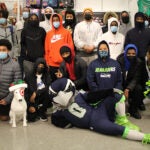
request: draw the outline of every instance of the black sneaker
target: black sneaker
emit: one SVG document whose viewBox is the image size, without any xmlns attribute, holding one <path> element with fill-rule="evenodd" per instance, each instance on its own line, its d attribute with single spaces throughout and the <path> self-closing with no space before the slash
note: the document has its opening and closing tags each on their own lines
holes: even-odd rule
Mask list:
<svg viewBox="0 0 150 150">
<path fill-rule="evenodd" d="M 44 113 L 43 113 L 39 115 L 40 119 L 40 120 L 44 122 L 48 120 L 47 115 Z"/>
<path fill-rule="evenodd" d="M 139 110 L 143 111 L 147 110 L 146 109 L 144 104 L 140 104 L 142 105 L 139 105 L 138 109 L 139 107 Z"/>
</svg>

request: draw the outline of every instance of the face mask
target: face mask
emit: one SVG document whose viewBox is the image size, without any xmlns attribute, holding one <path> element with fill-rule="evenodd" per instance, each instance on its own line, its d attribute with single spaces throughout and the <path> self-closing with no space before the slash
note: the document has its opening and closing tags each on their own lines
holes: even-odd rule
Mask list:
<svg viewBox="0 0 150 150">
<path fill-rule="evenodd" d="M 37 20 L 29 20 L 29 24 L 33 27 L 38 27 L 39 25 L 39 21 Z"/>
<path fill-rule="evenodd" d="M 55 21 L 54 23 L 53 21 L 53 25 L 56 29 L 60 26 L 60 22 L 59 21 Z"/>
<path fill-rule="evenodd" d="M 108 51 L 106 50 L 99 50 L 99 54 L 100 58 L 103 58 L 101 59 L 106 58 L 108 57 Z"/>
<path fill-rule="evenodd" d="M 49 21 L 51 17 L 51 14 L 45 14 L 46 17 Z"/>
<path fill-rule="evenodd" d="M 129 23 L 129 16 L 124 16 L 126 17 L 122 17 L 122 22 L 126 24 Z"/>
<path fill-rule="evenodd" d="M 131 62 L 129 63 L 133 63 L 136 59 L 136 56 L 127 56 L 127 59 Z"/>
<path fill-rule="evenodd" d="M 149 25 L 149 24 L 148 20 L 145 20 L 144 23 L 145 27 L 148 27 Z"/>
<path fill-rule="evenodd" d="M 73 23 L 73 19 L 66 19 L 65 23 L 69 25 L 71 25 Z"/>
<path fill-rule="evenodd" d="M 22 14 L 24 19 L 27 19 L 29 16 L 29 12 L 23 12 L 23 14 Z"/>
<path fill-rule="evenodd" d="M 2 60 L 7 58 L 8 55 L 7 52 L 0 52 L 0 59 L 2 59 Z"/>
<path fill-rule="evenodd" d="M 86 20 L 91 20 L 92 19 L 92 15 L 87 13 L 87 15 L 86 13 L 84 17 L 85 19 Z"/>
<path fill-rule="evenodd" d="M 0 18 L 0 24 L 6 24 L 6 20 L 7 22 L 6 18 Z"/>
<path fill-rule="evenodd" d="M 111 26 L 110 29 L 112 33 L 116 33 L 118 29 L 118 27 L 116 26 Z"/>
<path fill-rule="evenodd" d="M 68 63 L 71 63 L 71 55 L 70 55 L 66 57 L 63 57 L 64 61 Z"/>
<path fill-rule="evenodd" d="M 140 28 L 144 28 L 144 22 L 137 22 L 136 20 L 135 25 L 136 27 L 142 29 Z"/>
<path fill-rule="evenodd" d="M 37 69 L 37 73 L 40 74 L 42 74 L 44 72 L 44 68 L 38 67 Z"/>
</svg>

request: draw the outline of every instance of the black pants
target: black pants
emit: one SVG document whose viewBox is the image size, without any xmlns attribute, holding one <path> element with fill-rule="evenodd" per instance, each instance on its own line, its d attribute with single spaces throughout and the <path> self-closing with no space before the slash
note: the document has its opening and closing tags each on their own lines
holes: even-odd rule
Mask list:
<svg viewBox="0 0 150 150">
<path fill-rule="evenodd" d="M 137 85 L 134 89 L 134 90 L 129 93 L 129 104 L 130 106 L 129 107 L 130 111 L 137 111 L 139 105 L 140 106 L 142 103 L 143 105 L 143 100 L 144 98 L 142 85 Z"/>
<path fill-rule="evenodd" d="M 44 93 L 37 94 L 35 101 L 35 103 L 29 103 L 27 111 L 27 120 L 30 121 L 35 121 L 37 117 L 41 114 L 46 112 L 48 107 L 50 107 L 52 105 L 51 102 L 48 92 L 42 92 Z M 37 111 L 33 113 L 29 112 L 29 108 L 32 107 L 34 107 L 36 110 Z M 41 106 L 39 105 L 42 104 Z"/>
</svg>

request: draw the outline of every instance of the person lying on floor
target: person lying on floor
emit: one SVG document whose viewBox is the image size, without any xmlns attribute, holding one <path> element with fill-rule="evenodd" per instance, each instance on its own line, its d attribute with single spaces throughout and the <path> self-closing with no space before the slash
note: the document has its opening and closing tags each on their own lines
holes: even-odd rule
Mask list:
<svg viewBox="0 0 150 150">
<path fill-rule="evenodd" d="M 51 98 L 53 102 L 53 113 L 51 117 L 51 121 L 55 126 L 63 128 L 67 128 L 73 126 L 86 129 L 89 129 L 96 132 L 108 135 L 121 136 L 128 139 L 133 140 L 141 141 L 146 144 L 150 144 L 150 134 L 146 134 L 139 131 L 139 127 L 131 123 L 125 116 L 124 97 L 124 96 L 120 96 L 121 94 L 117 90 L 111 89 L 100 91 L 84 93 L 85 94 L 79 93 L 76 94 L 75 87 L 74 83 L 69 79 L 65 78 L 62 78 L 55 81 L 50 85 L 49 89 L 49 93 Z M 117 124 L 123 120 L 122 122 L 127 122 L 122 125 Z M 119 95 L 122 99 L 120 100 L 118 99 Z M 117 113 L 117 118 L 116 115 L 116 111 Z M 99 97 L 99 99 L 96 98 Z M 94 93 L 94 98 L 93 96 Z M 97 94 L 98 96 L 95 95 Z"/>
</svg>

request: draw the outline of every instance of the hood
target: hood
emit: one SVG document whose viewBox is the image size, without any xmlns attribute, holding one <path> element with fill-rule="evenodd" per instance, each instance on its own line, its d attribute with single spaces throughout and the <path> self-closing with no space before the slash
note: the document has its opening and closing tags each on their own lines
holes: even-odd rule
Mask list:
<svg viewBox="0 0 150 150">
<path fill-rule="evenodd" d="M 136 46 L 137 45 L 132 44 L 128 44 L 128 46 L 127 44 L 124 50 L 124 54 L 125 64 L 125 69 L 128 70 L 130 66 L 130 63 L 128 59 L 127 58 L 127 52 L 129 48 L 131 48 L 135 49 L 136 53 L 136 57 L 138 54 L 138 50 Z"/>
<path fill-rule="evenodd" d="M 111 16 L 118 19 L 118 15 L 114 12 L 106 12 L 104 15 L 103 19 L 103 23 L 106 24 L 108 23 L 109 16 Z"/>
<path fill-rule="evenodd" d="M 34 73 L 35 73 L 39 64 L 43 64 L 45 68 L 44 71 L 44 73 L 47 73 L 47 65 L 45 59 L 41 57 L 42 58 L 38 58 L 35 62 L 34 67 Z"/>
<path fill-rule="evenodd" d="M 67 26 L 66 21 L 66 15 L 68 14 L 72 14 L 73 16 L 73 21 L 72 26 L 75 26 L 76 24 L 76 17 L 75 12 L 71 9 L 67 9 L 65 13 L 65 21 L 64 26 Z"/>
<path fill-rule="evenodd" d="M 52 16 L 54 13 L 54 9 L 53 8 L 48 6 L 48 8 L 47 6 L 44 10 L 44 15 L 45 21 L 50 21 L 46 18 L 45 14 L 45 10 L 47 9 L 50 9 L 52 12 Z"/>
<path fill-rule="evenodd" d="M 99 42 L 97 49 L 97 54 L 99 59 L 102 60 L 99 55 L 99 48 L 101 44 L 106 44 L 108 48 L 108 58 L 107 59 L 111 58 L 110 57 L 110 51 L 108 43 L 104 40 L 100 41 L 102 42 Z"/>
<path fill-rule="evenodd" d="M 56 30 L 54 27 L 52 21 L 52 20 L 54 16 L 58 16 L 60 20 L 60 25 L 58 29 L 56 29 L 59 30 L 61 28 L 63 28 L 63 20 L 61 15 L 56 13 L 55 12 L 52 16 L 50 21 L 51 21 L 53 31 L 54 30 Z"/>
<path fill-rule="evenodd" d="M 145 17 L 143 13 L 141 12 L 137 12 L 134 17 L 135 28 L 136 26 L 137 28 L 136 23 L 136 18 L 138 17 L 142 17 L 145 21 Z"/>
<path fill-rule="evenodd" d="M 118 24 L 118 29 L 117 33 L 119 31 L 119 27 L 120 23 L 119 23 L 118 19 L 117 19 L 113 17 L 109 19 L 108 20 L 108 31 L 110 31 L 112 33 L 110 29 L 110 26 L 113 21 L 117 22 Z"/>
</svg>

